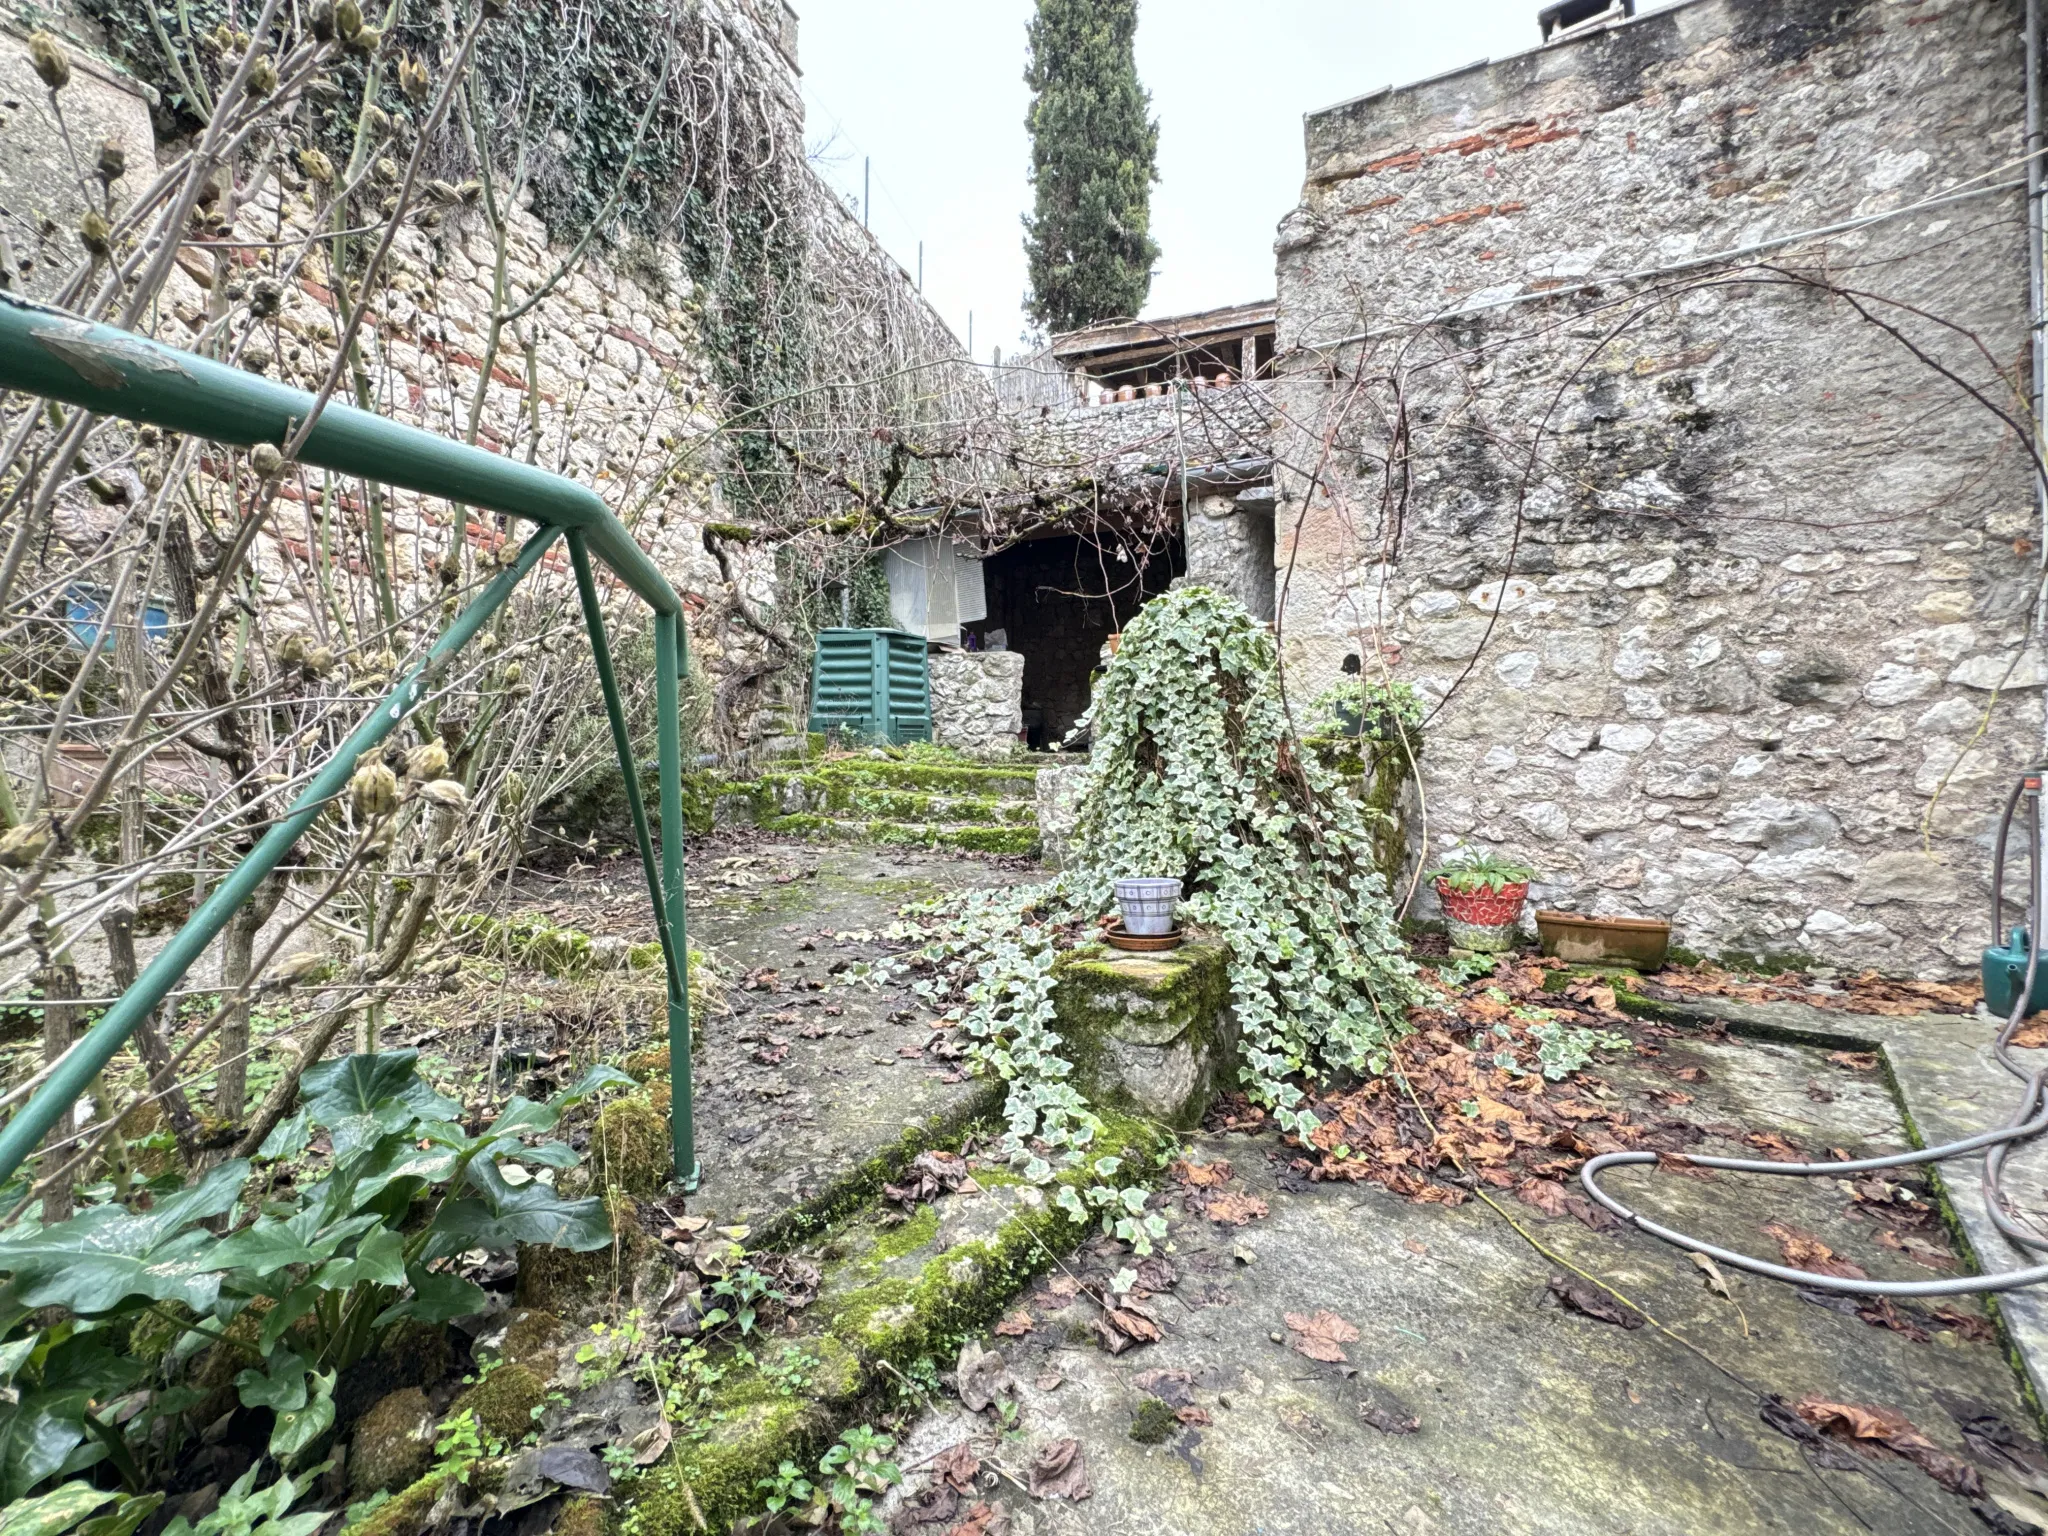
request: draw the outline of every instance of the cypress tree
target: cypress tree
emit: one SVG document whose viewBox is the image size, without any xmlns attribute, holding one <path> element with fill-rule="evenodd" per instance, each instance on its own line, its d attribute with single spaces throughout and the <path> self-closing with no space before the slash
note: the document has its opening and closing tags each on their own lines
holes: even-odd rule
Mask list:
<svg viewBox="0 0 2048 1536">
<path fill-rule="evenodd" d="M 1036 323 L 1055 333 L 1138 313 L 1145 299 L 1159 251 L 1149 232 L 1149 193 L 1156 176 L 1157 125 L 1148 117 L 1149 97 L 1137 77 L 1133 44 L 1137 21 L 1137 0 L 1039 0 L 1029 26 L 1026 80 L 1034 95 L 1026 123 L 1031 133 L 1035 212 L 1024 219 L 1032 290 L 1027 310 Z"/>
</svg>

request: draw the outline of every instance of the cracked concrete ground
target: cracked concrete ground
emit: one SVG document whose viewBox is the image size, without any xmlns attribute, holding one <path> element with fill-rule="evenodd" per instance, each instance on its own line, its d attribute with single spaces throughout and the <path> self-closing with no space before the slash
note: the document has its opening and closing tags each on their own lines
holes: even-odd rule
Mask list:
<svg viewBox="0 0 2048 1536">
<path fill-rule="evenodd" d="M 1990 1415 L 2031 1440 L 2032 1424 L 2011 1372 L 1970 1301 L 1953 1309 L 1969 1323 L 1911 1337 L 1730 1271 L 1724 1300 L 1685 1254 L 1627 1230 L 1598 1233 L 1570 1218 L 1549 1219 L 1504 1194 L 1501 1214 L 1474 1200 L 1456 1208 L 1408 1203 L 1369 1185 L 1305 1184 L 1271 1137 L 1202 1135 L 1190 1155 L 1232 1163 L 1232 1187 L 1266 1201 L 1271 1214 L 1240 1228 L 1219 1227 L 1176 1201 L 1170 1257 L 1181 1278 L 1153 1307 L 1165 1337 L 1113 1357 L 1096 1345 L 1086 1295 L 1065 1303 L 1044 1284 L 1023 1303 L 1033 1326 L 1022 1338 L 997 1338 L 1014 1377 L 1018 1428 L 1011 1433 L 947 1400 L 910 1429 L 900 1458 L 908 1469 L 968 1436 L 988 1460 L 979 1496 L 1009 1507 L 1012 1533 L 1451 1533 L 1928 1533 L 1988 1530 L 1966 1500 L 1891 1453 L 1800 1444 L 1759 1417 L 1766 1394 L 1893 1408 L 1946 1452 L 1968 1454 L 1960 1425 Z M 1877 1074 L 1836 1064 L 1820 1049 L 1739 1039 L 1665 1040 L 1656 1059 L 1596 1069 L 1611 1090 L 1650 1105 L 1686 1067 L 1695 1123 L 1778 1133 L 1807 1149 L 1894 1150 L 1906 1144 L 1902 1119 Z M 1880 1279 L 1934 1274 L 1881 1243 L 1836 1181 L 1717 1176 L 1709 1180 L 1626 1170 L 1616 1189 L 1687 1232 L 1775 1258 L 1767 1223 L 1808 1232 Z M 997 1463 L 1021 1478 L 1037 1449 L 1069 1435 L 1081 1442 L 1094 1492 L 1084 1503 L 1029 1499 L 992 1472 Z M 1569 1263 L 1602 1277 L 1665 1327 L 1625 1328 L 1562 1307 L 1548 1284 Z M 1358 1330 L 1344 1363 L 1313 1361 L 1290 1348 L 1287 1318 L 1328 1310 Z M 1150 1396 L 1186 1401 L 1209 1419 L 1144 1446 L 1129 1431 Z M 2048 1509 L 2008 1479 L 1985 1478 L 2009 1511 L 2048 1523 Z M 1124 1259 L 1101 1253 L 1075 1261 L 1082 1280 L 1104 1279 Z M 1701 1150 L 1733 1150 L 1713 1133 Z"/>
<path fill-rule="evenodd" d="M 967 855 L 873 847 L 824 847 L 747 838 L 692 846 L 688 917 L 691 945 L 710 954 L 727 987 L 722 1007 L 702 1022 L 695 1064 L 697 1147 L 704 1178 L 690 1208 L 724 1223 L 760 1225 L 811 1197 L 897 1139 L 908 1125 L 938 1118 L 961 1125 L 991 1104 L 990 1086 L 966 1076 L 963 1062 L 932 1055 L 930 1018 L 906 989 L 843 985 L 833 968 L 900 948 L 878 938 L 906 903 L 1016 878 L 999 863 Z"/>
</svg>

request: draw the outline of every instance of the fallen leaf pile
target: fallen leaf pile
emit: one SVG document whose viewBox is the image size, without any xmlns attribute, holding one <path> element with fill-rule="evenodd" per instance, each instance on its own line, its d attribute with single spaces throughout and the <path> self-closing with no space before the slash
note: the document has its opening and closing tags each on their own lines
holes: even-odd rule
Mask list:
<svg viewBox="0 0 2048 1536">
<path fill-rule="evenodd" d="M 1982 993 L 1977 986 L 1888 978 L 1871 971 L 1852 977 L 1836 977 L 1825 987 L 1817 987 L 1812 978 L 1793 971 L 1763 978 L 1707 966 L 1669 965 L 1637 984 L 1647 998 L 1671 1001 L 1694 997 L 1721 997 L 1751 1003 L 1798 1002 L 1830 1010 L 1898 1017 L 1929 1013 L 1972 1014 Z"/>
<path fill-rule="evenodd" d="M 900 1207 L 902 1211 L 885 1213 L 884 1222 L 900 1222 L 919 1205 L 945 1193 L 976 1189 L 966 1159 L 956 1154 L 943 1151 L 927 1151 L 916 1155 L 902 1184 L 883 1184 L 884 1198 Z"/>
<path fill-rule="evenodd" d="M 1368 1181 L 1412 1201 L 1456 1205 L 1467 1198 L 1474 1181 L 1509 1192 L 1548 1216 L 1574 1216 L 1596 1231 L 1614 1227 L 1614 1218 L 1566 1183 L 1591 1155 L 1637 1149 L 1676 1153 L 1701 1141 L 1703 1130 L 1687 1121 L 1636 1115 L 1620 1104 L 1579 1096 L 1597 1083 L 1584 1077 L 1554 1082 L 1532 1072 L 1540 1042 L 1528 1030 L 1541 1022 L 1611 1031 L 1633 1023 L 1615 1010 L 1612 989 L 1589 978 L 1572 982 L 1561 993 L 1544 990 L 1557 961 L 1504 959 L 1493 974 L 1458 986 L 1436 981 L 1431 998 L 1408 1013 L 1413 1032 L 1394 1043 L 1395 1068 L 1351 1090 L 1316 1099 L 1312 1107 L 1322 1122 L 1297 1158 L 1291 1168 L 1312 1180 Z M 1698 1080 L 1699 1068 L 1674 1069 L 1679 1081 Z M 1671 1102 L 1690 1103 L 1690 1094 L 1670 1089 Z M 1242 1106 L 1225 1105 L 1225 1115 L 1242 1121 Z M 1517 1071 L 1497 1064 L 1503 1054 L 1514 1059 Z M 1657 1049 L 1639 1045 L 1637 1051 L 1654 1058 Z"/>
</svg>

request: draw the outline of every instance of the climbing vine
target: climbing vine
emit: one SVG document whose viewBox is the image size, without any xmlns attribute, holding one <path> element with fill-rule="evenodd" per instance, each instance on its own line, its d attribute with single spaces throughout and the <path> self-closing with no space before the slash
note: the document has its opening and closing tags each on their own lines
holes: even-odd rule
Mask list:
<svg viewBox="0 0 2048 1536">
<path fill-rule="evenodd" d="M 1241 1038 L 1239 1081 L 1286 1129 L 1304 1137 L 1317 1125 L 1298 1080 L 1328 1071 L 1382 1073 L 1416 987 L 1383 880 L 1374 864 L 1372 814 L 1344 793 L 1336 774 L 1299 750 L 1287 727 L 1273 638 L 1238 602 L 1197 586 L 1155 598 L 1129 625 L 1094 697 L 1092 770 L 1072 844 L 1075 862 L 1053 882 L 977 893 L 911 911 L 924 946 L 898 965 L 929 970 L 912 988 L 935 1005 L 951 1003 L 982 1067 L 1007 1083 L 1006 1144 L 1015 1165 L 1037 1183 L 1086 1160 L 1102 1124 L 1076 1088 L 1052 1003 L 1055 962 L 1111 907 L 1115 878 L 1168 876 L 1184 880 L 1182 919 L 1219 932 L 1230 943 L 1230 996 Z M 1145 1247 L 1162 1229 L 1144 1210 L 1144 1191 L 1118 1185 L 1115 1158 L 1096 1163 L 1097 1184 L 1059 1197 L 1072 1208 L 1100 1211 L 1105 1229 Z"/>
</svg>

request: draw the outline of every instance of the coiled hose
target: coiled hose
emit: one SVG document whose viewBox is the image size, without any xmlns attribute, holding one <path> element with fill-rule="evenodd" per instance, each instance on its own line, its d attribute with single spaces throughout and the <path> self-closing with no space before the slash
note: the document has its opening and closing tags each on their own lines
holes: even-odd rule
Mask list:
<svg viewBox="0 0 2048 1536">
<path fill-rule="evenodd" d="M 2039 963 L 2042 905 L 2040 804 L 2037 790 L 2030 799 L 2032 866 L 2026 973 L 2012 1011 L 1992 1046 L 1999 1064 L 2025 1087 L 2014 1116 L 2002 1127 L 1920 1151 L 1845 1162 L 1797 1163 L 1687 1155 L 1688 1164 L 1708 1169 L 1796 1177 L 1833 1177 L 1939 1163 L 1986 1148 L 1980 1191 L 1990 1220 L 2011 1242 L 2025 1250 L 2048 1253 L 2048 1236 L 2025 1228 L 2010 1212 L 2000 1183 L 2008 1155 L 2015 1146 L 2048 1131 L 2048 1067 L 2029 1072 L 2011 1056 L 2011 1042 L 2027 1012 Z M 1705 1242 L 1643 1216 L 1599 1187 L 1598 1176 L 1609 1168 L 1656 1164 L 1655 1152 L 1629 1151 L 1597 1155 L 1582 1167 L 1579 1181 L 1593 1199 L 1629 1226 L 1682 1249 L 1706 1255 L 1719 1263 L 1775 1280 L 1811 1288 L 1877 1297 L 1932 1297 L 2002 1292 L 2048 1281 L 2048 1263 L 1990 1274 L 1929 1281 L 1882 1281 L 1829 1276 L 1774 1263 Z M 2017 789 L 2007 807 L 2007 822 L 2020 793 Z"/>
</svg>

